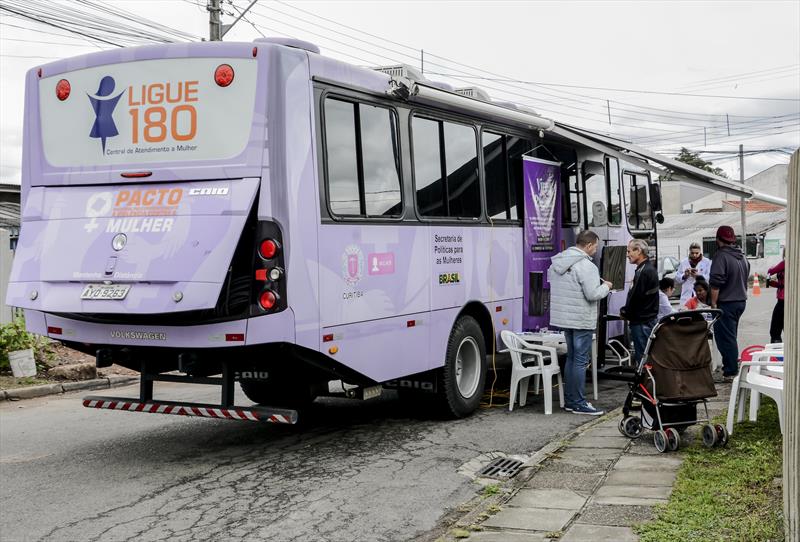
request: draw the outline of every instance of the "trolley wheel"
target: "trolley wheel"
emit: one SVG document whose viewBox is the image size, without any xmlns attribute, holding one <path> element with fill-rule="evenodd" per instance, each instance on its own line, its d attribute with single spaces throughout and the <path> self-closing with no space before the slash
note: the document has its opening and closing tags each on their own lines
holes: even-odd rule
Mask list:
<svg viewBox="0 0 800 542">
<path fill-rule="evenodd" d="M 632 439 L 637 438 L 642 434 L 642 427 L 640 419 L 638 417 L 630 416 L 622 419 L 620 422 L 618 427 L 621 433 L 625 436 Z"/>
<path fill-rule="evenodd" d="M 710 424 L 703 425 L 702 434 L 703 444 L 709 448 L 713 447 L 717 442 L 717 432 L 714 426 Z"/>
<path fill-rule="evenodd" d="M 679 449 L 681 439 L 679 433 L 676 429 L 672 428 L 666 428 L 665 432 L 667 436 L 667 443 L 669 451 L 675 451 Z"/>
<path fill-rule="evenodd" d="M 667 452 L 668 447 L 668 439 L 667 435 L 664 430 L 659 429 L 653 433 L 654 444 L 657 451 L 661 453 Z"/>
<path fill-rule="evenodd" d="M 724 425 L 719 424 L 715 424 L 714 428 L 715 428 L 717 436 L 717 446 L 721 447 L 725 447 L 727 444 L 729 439 L 729 435 L 727 430 Z"/>
</svg>

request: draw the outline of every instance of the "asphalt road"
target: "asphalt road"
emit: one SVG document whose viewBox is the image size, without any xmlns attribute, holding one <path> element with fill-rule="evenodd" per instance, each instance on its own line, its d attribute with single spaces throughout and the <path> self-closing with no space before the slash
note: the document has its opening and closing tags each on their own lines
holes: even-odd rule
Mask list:
<svg viewBox="0 0 800 542">
<path fill-rule="evenodd" d="M 461 421 L 430 420 L 423 412 L 412 413 L 393 393 L 369 403 L 330 399 L 318 400 L 304 424 L 296 427 L 88 409 L 81 407 L 81 393 L 0 404 L 0 539 L 6 542 L 45 540 L 50 541 L 261 540 L 282 541 L 412 541 L 435 527 L 445 513 L 474 496 L 479 487 L 458 469 L 467 462 L 490 452 L 527 456 L 588 419 L 560 411 L 545 417 L 540 397 L 511 413 L 500 407 L 483 409 Z M 768 292 L 750 304 L 742 323 L 743 345 L 766 340 L 773 300 Z M 188 400 L 211 399 L 215 389 L 157 383 L 157 397 Z M 618 383 L 602 382 L 599 406 L 609 409 L 620 405 L 626 389 Z M 115 396 L 136 396 L 135 386 L 111 390 Z"/>
</svg>

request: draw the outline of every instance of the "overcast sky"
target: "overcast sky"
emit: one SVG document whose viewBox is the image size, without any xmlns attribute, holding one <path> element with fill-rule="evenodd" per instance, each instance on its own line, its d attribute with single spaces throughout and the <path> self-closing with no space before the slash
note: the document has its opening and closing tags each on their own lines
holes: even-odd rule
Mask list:
<svg viewBox="0 0 800 542">
<path fill-rule="evenodd" d="M 794 149 L 800 146 L 800 1 L 688 2 L 513 2 L 487 1 L 415 2 L 367 1 L 283 2 L 260 0 L 224 39 L 228 41 L 250 41 L 262 34 L 298 37 L 318 44 L 324 54 L 362 65 L 383 65 L 402 61 L 420 68 L 420 49 L 425 51 L 424 71 L 428 77 L 466 87 L 470 82 L 484 88 L 493 97 L 527 104 L 548 117 L 630 139 L 660 152 L 674 154 L 682 145 L 694 150 L 736 150 L 741 142 L 747 150 L 774 148 Z M 23 86 L 25 71 L 51 60 L 98 50 L 98 46 L 63 31 L 4 15 L 0 16 L 0 182 L 19 182 L 21 153 Z M 204 0 L 117 0 L 109 3 L 151 20 L 206 38 L 209 32 Z M 744 175 L 750 176 L 777 163 L 788 163 L 788 156 L 773 152 L 747 157 Z M 706 155 L 735 179 L 739 177 L 738 162 L 731 154 Z M 225 10 L 244 9 L 250 0 L 225 1 Z M 685 96 L 697 93 L 714 97 Z M 224 23 L 234 19 L 225 14 Z"/>
</svg>

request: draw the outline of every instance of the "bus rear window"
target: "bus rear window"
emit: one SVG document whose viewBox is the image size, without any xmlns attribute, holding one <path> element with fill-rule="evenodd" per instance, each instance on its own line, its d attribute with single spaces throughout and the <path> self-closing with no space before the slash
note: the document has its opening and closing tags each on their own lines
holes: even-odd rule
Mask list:
<svg viewBox="0 0 800 542">
<path fill-rule="evenodd" d="M 395 113 L 387 108 L 329 98 L 325 101 L 325 123 L 326 165 L 329 205 L 332 214 L 338 216 L 381 217 L 400 216 L 402 209 L 400 182 L 400 162 Z"/>
</svg>

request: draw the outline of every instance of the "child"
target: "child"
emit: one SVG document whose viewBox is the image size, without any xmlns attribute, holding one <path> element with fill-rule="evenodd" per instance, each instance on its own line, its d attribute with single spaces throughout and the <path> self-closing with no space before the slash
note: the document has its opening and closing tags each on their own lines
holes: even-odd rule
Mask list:
<svg viewBox="0 0 800 542">
<path fill-rule="evenodd" d="M 664 277 L 659 282 L 659 307 L 658 318 L 659 320 L 664 317 L 675 312 L 671 305 L 669 298 L 674 292 L 675 288 L 675 282 L 672 278 Z"/>
<path fill-rule="evenodd" d="M 709 308 L 708 300 L 709 284 L 701 277 L 697 277 L 694 286 L 694 296 L 685 303 L 685 308 L 689 310 L 693 310 Z"/>
</svg>

